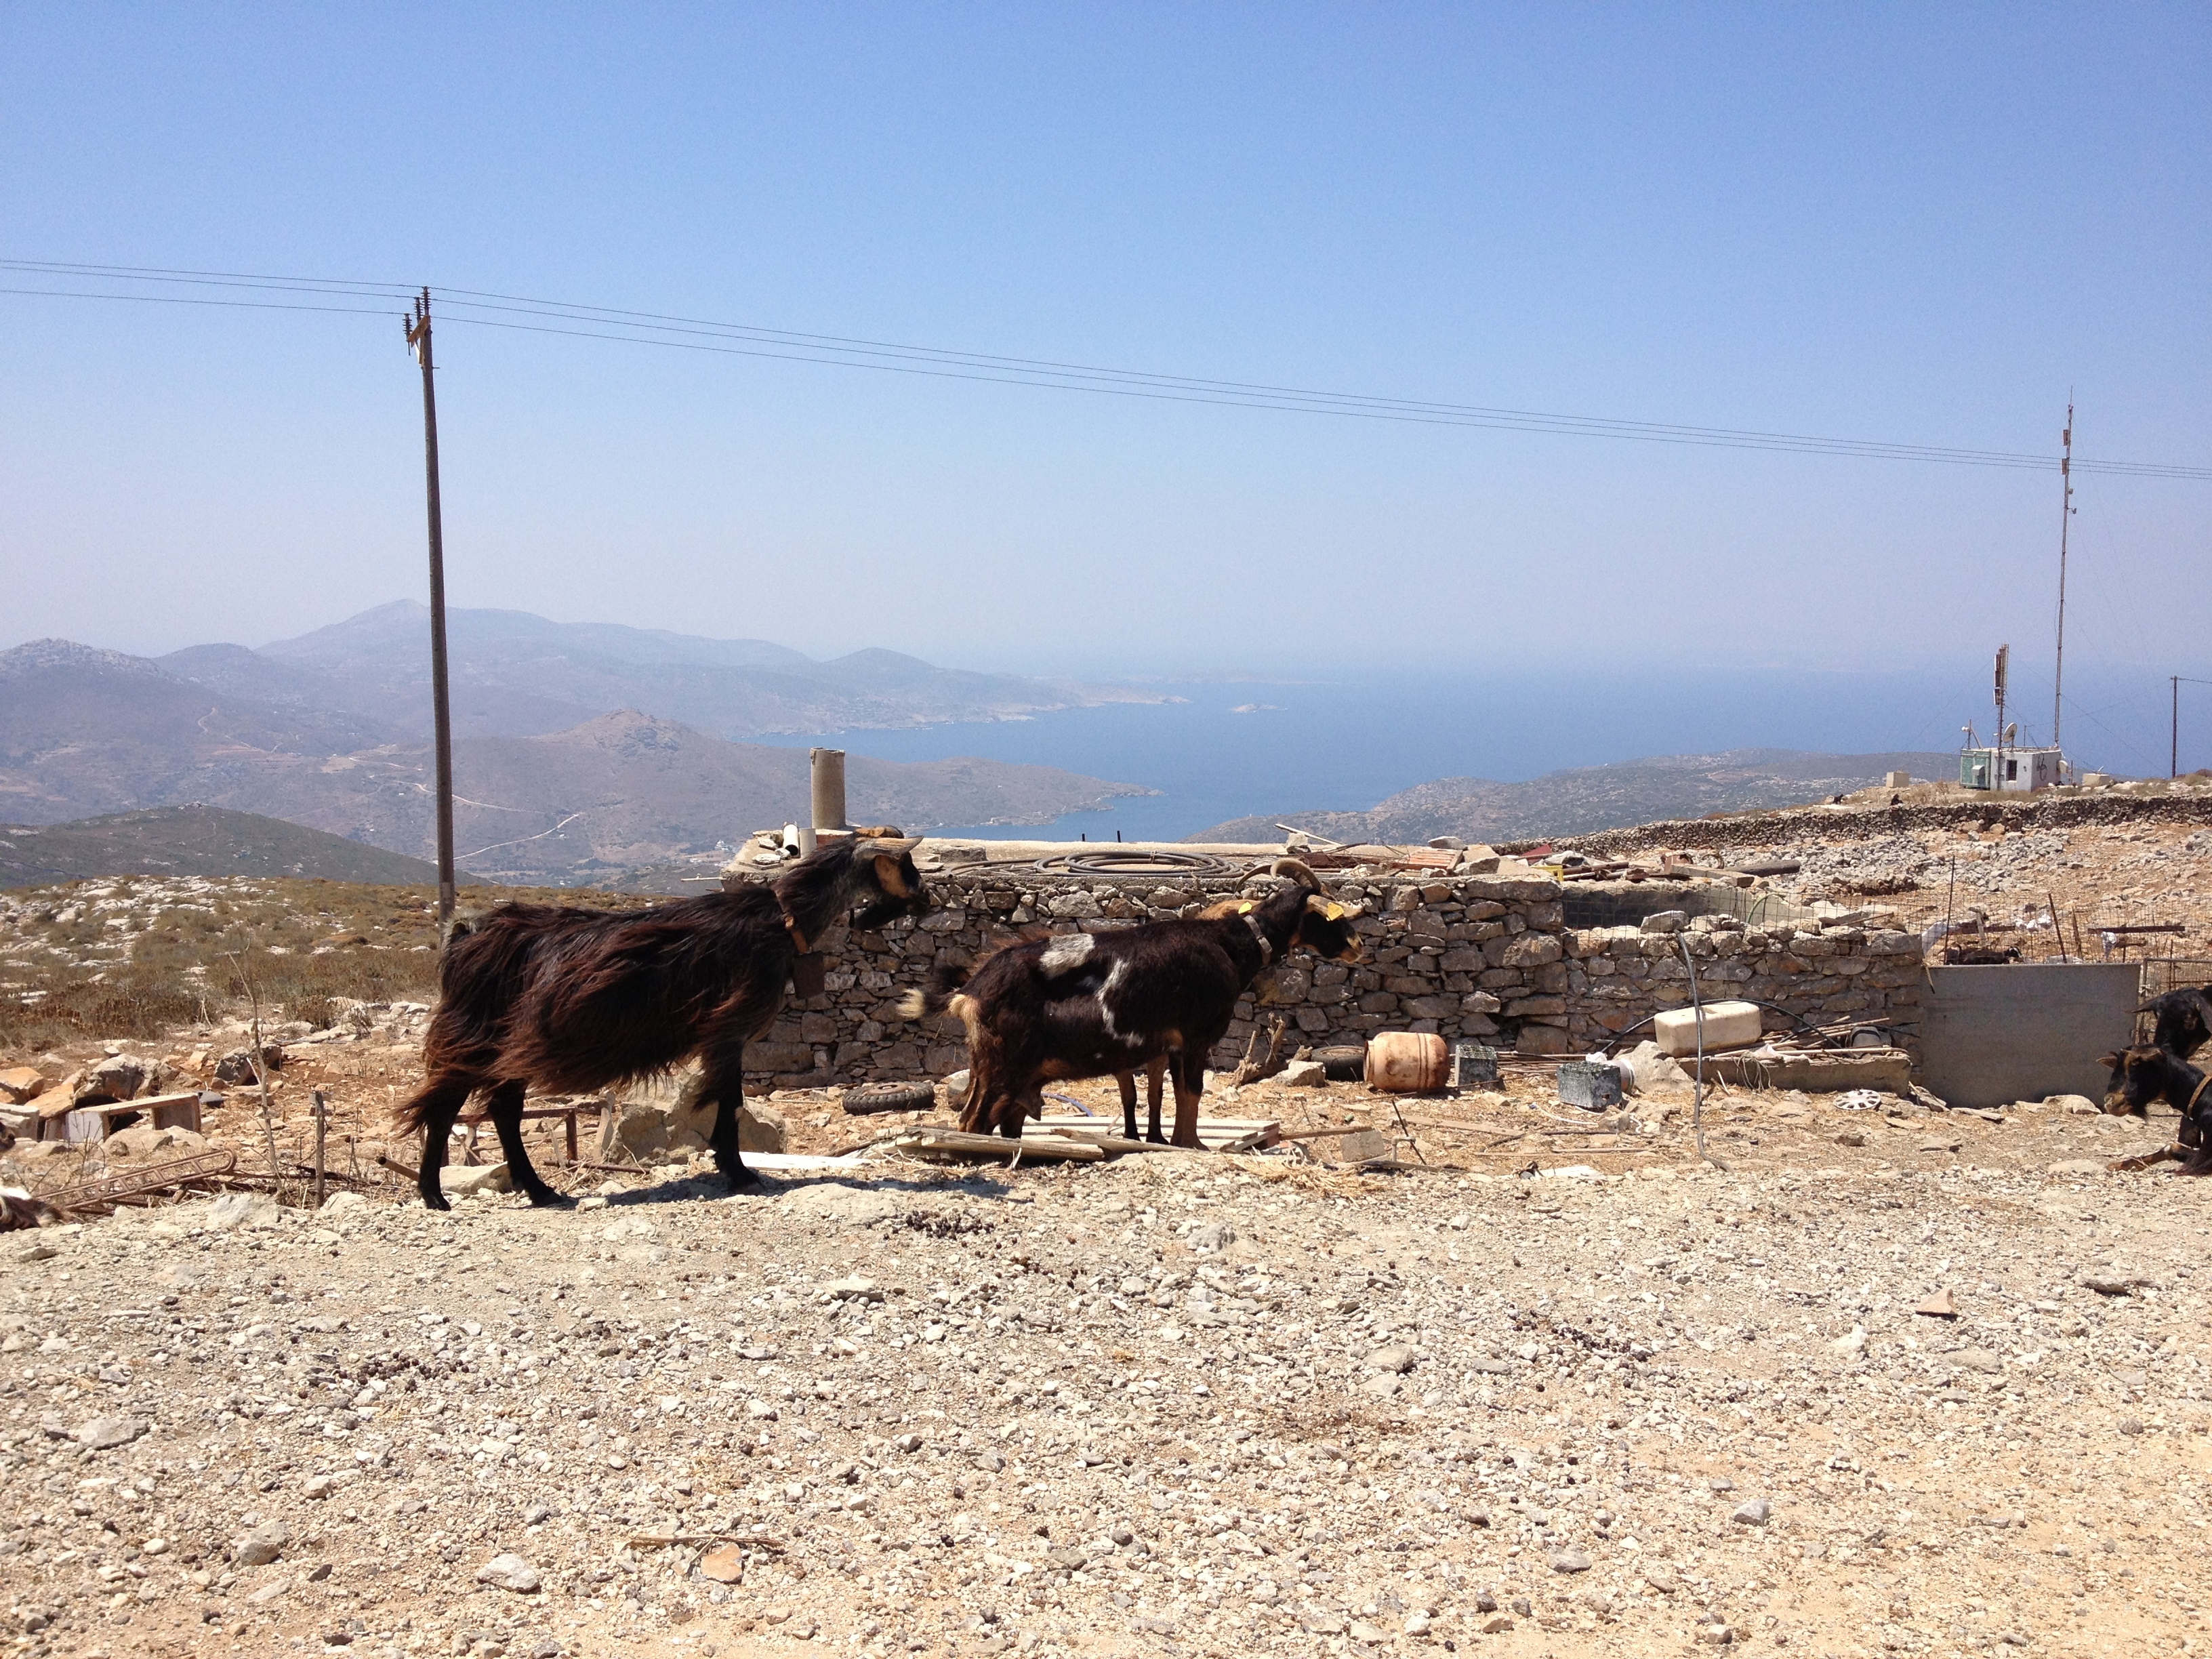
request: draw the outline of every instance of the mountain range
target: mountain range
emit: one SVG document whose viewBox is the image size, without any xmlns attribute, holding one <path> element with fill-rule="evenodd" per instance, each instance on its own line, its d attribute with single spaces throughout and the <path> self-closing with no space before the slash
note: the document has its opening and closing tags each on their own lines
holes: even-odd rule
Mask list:
<svg viewBox="0 0 2212 1659">
<path fill-rule="evenodd" d="M 1340 842 L 1416 843 L 1449 835 L 1483 843 L 1536 836 L 1562 837 L 1666 819 L 1790 805 L 1865 787 L 1894 770 L 1924 779 L 1955 776 L 1956 755 L 1919 751 L 1849 755 L 1747 748 L 1714 754 L 1670 756 L 1558 771 L 1521 783 L 1462 777 L 1435 780 L 1397 793 L 1365 811 L 1302 811 L 1237 818 L 1186 838 L 1194 842 L 1263 842 L 1280 839 L 1285 823 Z"/>
<path fill-rule="evenodd" d="M 447 611 L 450 698 L 455 737 L 532 736 L 568 730 L 598 714 L 638 708 L 726 738 L 993 720 L 1109 702 L 1161 702 L 1161 696 L 1135 689 L 945 669 L 896 652 L 873 648 L 823 661 L 764 640 L 717 640 L 619 625 L 557 623 L 522 611 L 456 608 Z M 372 609 L 329 627 L 255 649 L 225 644 L 191 647 L 155 659 L 161 669 L 209 690 L 273 708 L 356 717 L 391 740 L 428 739 L 433 729 L 427 606 L 406 600 Z"/>
<path fill-rule="evenodd" d="M 1010 717 L 1112 696 L 1105 690 L 947 671 L 893 653 L 865 653 L 827 665 L 760 641 L 715 641 L 622 628 L 560 625 L 513 612 L 456 611 L 450 635 L 456 706 L 456 846 L 464 869 L 487 879 L 570 884 L 696 855 L 805 813 L 807 758 L 801 750 L 732 742 L 659 708 L 647 714 L 617 696 L 661 697 L 738 726 L 791 719 L 801 709 L 837 724 Z M 424 613 L 389 605 L 276 647 L 197 647 L 155 660 L 50 639 L 0 653 L 0 819 L 33 826 L 191 802 L 283 819 L 415 858 L 430 854 L 434 831 L 427 677 L 405 665 L 426 657 Z M 909 830 L 996 823 L 1037 823 L 1146 790 L 1052 768 L 965 758 L 908 764 L 850 756 L 848 808 L 855 822 L 894 823 Z"/>
</svg>

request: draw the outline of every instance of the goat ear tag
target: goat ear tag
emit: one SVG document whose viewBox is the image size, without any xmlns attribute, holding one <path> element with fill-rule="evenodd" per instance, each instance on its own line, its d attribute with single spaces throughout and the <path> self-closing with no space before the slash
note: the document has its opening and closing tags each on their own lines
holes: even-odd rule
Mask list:
<svg viewBox="0 0 2212 1659">
<path fill-rule="evenodd" d="M 1249 915 L 1255 908 L 1254 902 L 1247 901 L 1240 903 L 1237 907 L 1237 915 Z"/>
<path fill-rule="evenodd" d="M 1341 920 L 1344 914 L 1342 907 L 1337 903 L 1330 902 L 1325 906 L 1324 914 L 1326 919 L 1332 921 Z"/>
</svg>

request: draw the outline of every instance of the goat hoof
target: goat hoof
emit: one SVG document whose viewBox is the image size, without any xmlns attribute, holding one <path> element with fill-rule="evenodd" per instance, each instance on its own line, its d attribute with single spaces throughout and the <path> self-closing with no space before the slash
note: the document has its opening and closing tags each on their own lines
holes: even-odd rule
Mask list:
<svg viewBox="0 0 2212 1659">
<path fill-rule="evenodd" d="M 441 1212 L 451 1211 L 451 1202 L 440 1192 L 434 1193 L 425 1191 L 421 1195 L 427 1209 Z"/>
<path fill-rule="evenodd" d="M 761 1184 L 761 1177 L 757 1171 L 741 1165 L 732 1167 L 717 1164 L 719 1172 L 728 1184 L 732 1193 L 757 1188 Z"/>
<path fill-rule="evenodd" d="M 526 1195 L 532 1207 L 574 1208 L 575 1201 L 573 1198 L 549 1187 L 541 1187 L 526 1190 Z"/>
</svg>

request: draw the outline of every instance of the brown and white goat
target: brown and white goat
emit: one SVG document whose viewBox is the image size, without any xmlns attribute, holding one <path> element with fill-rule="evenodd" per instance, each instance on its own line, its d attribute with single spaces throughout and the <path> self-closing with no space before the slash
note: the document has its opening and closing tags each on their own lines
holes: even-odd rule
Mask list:
<svg viewBox="0 0 2212 1659">
<path fill-rule="evenodd" d="M 900 1010 L 908 1018 L 950 1011 L 965 1025 L 970 1052 L 970 1085 L 961 1127 L 1017 1138 L 1047 1081 L 1130 1073 L 1164 1057 L 1177 1100 L 1173 1144 L 1194 1148 L 1206 1059 L 1231 1024 L 1237 1000 L 1261 972 L 1297 948 L 1348 962 L 1360 954 L 1352 912 L 1328 898 L 1318 877 L 1304 863 L 1286 857 L 1270 868 L 1291 884 L 1266 899 L 1231 901 L 1197 918 L 1161 921 L 1103 933 L 1072 933 L 1010 946 L 987 957 L 970 972 L 940 969 L 927 991 L 909 992 Z"/>
<path fill-rule="evenodd" d="M 912 855 L 913 840 L 856 836 L 826 842 L 769 885 L 749 885 L 625 913 L 508 903 L 453 929 L 441 962 L 441 1001 L 425 1036 L 425 1083 L 397 1114 L 402 1127 L 427 1133 L 417 1187 L 428 1207 L 448 1208 L 438 1179 L 453 1124 L 470 1096 L 484 1091 L 512 1179 L 536 1206 L 566 1202 L 532 1168 L 520 1131 L 526 1091 L 580 1094 L 665 1071 L 695 1053 L 703 1060 L 699 1098 L 719 1108 L 710 1140 L 719 1170 L 735 1187 L 754 1181 L 738 1150 L 743 1049 L 778 1013 L 794 963 L 855 907 L 852 924 L 865 929 L 930 907 Z"/>
</svg>

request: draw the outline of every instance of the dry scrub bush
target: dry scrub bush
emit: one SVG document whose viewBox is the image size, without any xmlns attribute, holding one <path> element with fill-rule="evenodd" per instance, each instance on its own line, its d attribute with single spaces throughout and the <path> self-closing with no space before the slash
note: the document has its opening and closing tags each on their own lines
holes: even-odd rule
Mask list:
<svg viewBox="0 0 2212 1659">
<path fill-rule="evenodd" d="M 434 895 L 428 889 L 300 880 L 236 879 L 183 907 L 169 903 L 150 915 L 160 878 L 122 878 L 12 892 L 26 913 L 0 939 L 20 954 L 0 975 L 0 1055 L 24 1055 L 88 1041 L 153 1038 L 198 1020 L 243 1014 L 233 962 L 246 965 L 273 1018 L 325 1027 L 349 1001 L 432 1000 L 436 990 Z M 471 888 L 465 896 L 469 908 L 514 899 L 629 910 L 655 902 L 652 897 L 562 890 Z M 132 894 L 147 896 L 143 930 L 130 933 L 127 955 L 109 919 L 133 915 Z M 82 902 L 86 888 L 114 888 L 113 908 L 93 911 Z M 54 918 L 71 908 L 87 911 L 64 923 Z"/>
</svg>

